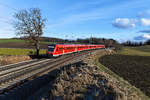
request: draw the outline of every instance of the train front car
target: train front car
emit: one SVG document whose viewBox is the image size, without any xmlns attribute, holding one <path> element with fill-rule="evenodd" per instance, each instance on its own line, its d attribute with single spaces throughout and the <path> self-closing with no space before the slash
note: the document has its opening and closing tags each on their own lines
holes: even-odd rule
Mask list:
<svg viewBox="0 0 150 100">
<path fill-rule="evenodd" d="M 75 52 L 81 52 L 79 51 L 89 50 L 96 49 L 105 48 L 105 45 L 88 45 L 74 44 L 50 44 L 52 45 L 48 45 L 48 47 L 46 53 L 48 57 L 52 56 L 56 57 L 61 55 L 68 54 Z"/>
<path fill-rule="evenodd" d="M 48 47 L 46 51 L 46 54 L 48 57 L 53 56 L 55 48 L 55 44 L 51 44 L 49 45 L 48 46 Z"/>
</svg>

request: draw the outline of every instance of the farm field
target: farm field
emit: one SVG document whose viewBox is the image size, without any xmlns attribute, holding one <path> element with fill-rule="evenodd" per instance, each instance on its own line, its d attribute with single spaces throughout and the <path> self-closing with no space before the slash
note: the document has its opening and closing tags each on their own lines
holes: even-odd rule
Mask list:
<svg viewBox="0 0 150 100">
<path fill-rule="evenodd" d="M 29 48 L 27 49 L 31 48 L 33 48 L 29 46 L 24 40 L 18 39 L 0 39 L 0 48 Z M 41 42 L 41 47 L 42 49 L 46 49 L 48 44 L 52 43 L 50 42 Z"/>
<path fill-rule="evenodd" d="M 117 53 L 123 55 L 127 55 L 140 56 L 150 56 L 150 46 L 140 46 L 142 47 L 138 47 L 126 48 L 122 48 L 124 49 L 120 51 Z"/>
<path fill-rule="evenodd" d="M 18 39 L 0 39 L 0 43 L 9 43 L 20 42 L 24 42 L 24 40 Z"/>
<path fill-rule="evenodd" d="M 19 39 L 0 39 L 0 43 L 21 43 L 19 42 L 24 43 L 25 43 L 25 40 Z M 43 44 L 55 43 L 57 42 L 51 42 L 41 41 L 42 45 Z"/>
<path fill-rule="evenodd" d="M 145 52 L 150 52 L 150 46 L 148 44 L 147 46 L 135 47 L 131 49 L 133 49 Z"/>
<path fill-rule="evenodd" d="M 27 55 L 34 54 L 35 50 L 31 49 L 18 49 L 10 48 L 12 49 L 8 48 L 0 48 L 0 56 L 6 56 L 13 55 L 11 56 L 16 55 Z M 40 49 L 40 54 L 45 54 L 46 52 L 45 48 L 44 50 L 43 48 L 41 51 Z"/>
<path fill-rule="evenodd" d="M 138 88 L 142 91 L 148 96 L 150 97 L 150 76 L 149 78 L 150 74 L 150 46 L 141 46 L 143 47 L 126 48 L 125 48 L 121 51 L 114 55 L 108 55 L 104 56 L 99 59 L 100 63 L 102 64 L 126 80 L 134 86 Z"/>
</svg>

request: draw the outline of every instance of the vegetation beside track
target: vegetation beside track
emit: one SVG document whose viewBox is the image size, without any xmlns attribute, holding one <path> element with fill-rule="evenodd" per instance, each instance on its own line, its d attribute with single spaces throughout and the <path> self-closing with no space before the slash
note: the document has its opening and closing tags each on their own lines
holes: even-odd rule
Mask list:
<svg viewBox="0 0 150 100">
<path fill-rule="evenodd" d="M 144 100 L 149 100 L 148 96 L 150 96 L 150 90 L 149 86 L 150 80 L 149 76 L 150 64 L 150 54 L 148 48 L 150 48 L 150 46 L 142 46 L 142 47 L 124 48 L 116 54 L 112 55 L 106 55 L 100 58 L 98 56 L 95 62 L 99 65 L 101 70 L 108 74 L 113 76 L 117 78 L 120 82 L 119 84 L 122 84 L 123 87 L 130 87 L 132 91 L 134 91 Z M 124 81 L 124 79 L 128 81 L 129 83 L 133 85 L 133 86 L 132 86 L 128 84 L 128 83 Z M 137 86 L 135 87 L 137 88 L 133 87 L 134 86 Z M 146 97 L 145 94 L 147 95 Z M 138 88 L 140 89 L 137 89 Z M 143 92 L 145 93 L 142 93 Z"/>
<path fill-rule="evenodd" d="M 35 51 L 34 49 L 20 49 L 6 48 L 0 48 L 0 55 L 2 56 L 6 56 L 13 55 L 11 56 L 16 55 L 32 55 L 36 52 Z M 40 49 L 40 54 L 45 54 L 46 52 L 45 48 L 44 50 L 43 48 L 41 51 Z"/>
</svg>

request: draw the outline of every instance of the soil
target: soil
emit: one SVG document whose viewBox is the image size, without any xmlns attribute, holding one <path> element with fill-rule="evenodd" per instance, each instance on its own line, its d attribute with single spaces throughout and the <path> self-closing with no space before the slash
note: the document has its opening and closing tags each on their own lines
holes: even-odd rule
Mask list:
<svg viewBox="0 0 150 100">
<path fill-rule="evenodd" d="M 148 56 L 137 56 L 121 55 L 112 55 L 110 56 L 111 55 L 102 57 L 99 59 L 100 63 L 101 63 L 106 66 L 111 70 L 117 74 L 122 77 L 134 86 L 138 88 L 140 88 L 140 90 L 144 92 L 146 95 L 150 97 L 150 57 Z"/>
</svg>

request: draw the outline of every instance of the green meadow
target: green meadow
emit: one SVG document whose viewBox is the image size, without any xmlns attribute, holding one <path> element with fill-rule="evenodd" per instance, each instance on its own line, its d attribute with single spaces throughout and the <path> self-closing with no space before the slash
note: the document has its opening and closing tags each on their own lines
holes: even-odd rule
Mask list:
<svg viewBox="0 0 150 100">
<path fill-rule="evenodd" d="M 8 48 L 0 48 L 0 55 L 2 56 L 15 55 L 28 55 L 35 54 L 35 50 L 33 49 L 14 49 L 10 48 L 12 49 Z M 41 49 L 40 52 L 40 54 L 45 54 L 46 52 L 46 50 L 45 49 Z"/>
<path fill-rule="evenodd" d="M 117 53 L 123 55 L 128 55 L 141 56 L 150 56 L 150 46 L 142 46 L 140 47 L 126 47 L 122 49 L 122 50 Z"/>
<path fill-rule="evenodd" d="M 10 43 L 14 42 L 12 43 L 17 42 L 15 43 L 20 42 L 24 42 L 24 40 L 18 39 L 0 39 L 0 43 Z"/>
</svg>

